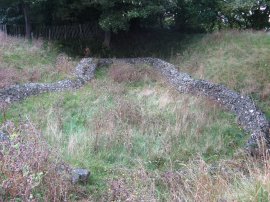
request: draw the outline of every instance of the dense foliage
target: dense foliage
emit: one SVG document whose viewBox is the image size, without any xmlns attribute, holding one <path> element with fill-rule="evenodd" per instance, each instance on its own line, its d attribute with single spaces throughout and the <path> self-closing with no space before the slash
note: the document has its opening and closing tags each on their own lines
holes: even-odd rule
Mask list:
<svg viewBox="0 0 270 202">
<path fill-rule="evenodd" d="M 211 31 L 224 28 L 257 29 L 264 29 L 269 27 L 270 4 L 269 0 L 229 0 L 225 1 L 221 0 L 60 0 L 56 1 L 52 0 L 1 0 L 0 5 L 0 22 L 10 24 L 25 24 L 26 30 L 26 35 L 29 37 L 31 30 L 31 24 L 43 25 L 67 24 L 88 22 L 97 23 L 106 33 L 111 32 L 118 33 L 119 31 L 144 28 L 173 28 L 184 31 Z"/>
</svg>

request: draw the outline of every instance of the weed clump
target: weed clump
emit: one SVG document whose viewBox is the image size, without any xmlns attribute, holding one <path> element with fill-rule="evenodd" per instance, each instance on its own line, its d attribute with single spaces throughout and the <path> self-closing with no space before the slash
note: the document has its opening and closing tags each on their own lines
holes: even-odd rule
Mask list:
<svg viewBox="0 0 270 202">
<path fill-rule="evenodd" d="M 61 163 L 60 159 L 52 149 L 48 145 L 39 133 L 31 124 L 23 124 L 17 128 L 12 122 L 8 122 L 2 126 L 1 130 L 7 134 L 8 140 L 1 143 L 0 152 L 0 201 L 16 200 L 31 201 L 39 200 L 52 201 L 66 201 L 73 190 L 70 180 L 69 167 Z"/>
<path fill-rule="evenodd" d="M 138 82 L 142 81 L 149 80 L 157 81 L 158 80 L 157 76 L 158 77 L 157 73 L 153 70 L 147 67 L 136 67 L 130 64 L 124 63 L 114 63 L 110 68 L 108 73 L 110 78 L 114 81 L 120 83 L 131 83 Z"/>
<path fill-rule="evenodd" d="M 33 40 L 30 42 L 22 38 L 18 38 L 7 36 L 4 33 L 0 32 L 0 42 L 1 40 L 0 49 L 0 88 L 8 87 L 15 84 L 33 82 L 51 82 L 60 80 L 64 78 L 72 78 L 73 76 L 72 71 L 76 65 L 78 61 L 71 60 L 71 58 L 64 54 L 59 54 L 58 48 L 55 46 L 42 40 Z"/>
<path fill-rule="evenodd" d="M 142 80 L 142 76 L 138 70 L 136 70 L 136 68 L 131 66 L 127 64 L 123 65 L 123 63 L 121 66 L 117 65 L 113 65 L 109 70 L 109 75 L 112 80 L 119 83 L 126 82 L 137 82 L 141 80 Z"/>
<path fill-rule="evenodd" d="M 13 84 L 15 84 L 14 80 L 15 81 L 18 81 L 20 76 L 19 75 L 17 71 L 15 70 L 17 69 L 11 68 L 0 68 L 0 88 L 4 88 L 9 86 Z"/>
<path fill-rule="evenodd" d="M 142 121 L 142 113 L 140 107 L 135 103 L 131 101 L 127 100 L 123 100 L 119 99 L 115 110 L 116 114 L 115 112 L 116 119 L 121 120 L 119 121 L 126 123 L 124 122 L 134 125 L 139 125 Z"/>
<path fill-rule="evenodd" d="M 69 57 L 65 54 L 59 54 L 56 59 L 56 66 L 55 64 L 56 69 L 58 72 L 59 73 L 70 74 L 74 68 L 75 67 L 75 63 L 72 61 L 70 57 Z"/>
</svg>

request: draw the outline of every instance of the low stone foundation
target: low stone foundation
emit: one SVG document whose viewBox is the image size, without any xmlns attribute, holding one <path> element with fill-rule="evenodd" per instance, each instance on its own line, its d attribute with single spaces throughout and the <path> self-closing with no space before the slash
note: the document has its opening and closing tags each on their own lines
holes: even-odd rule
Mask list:
<svg viewBox="0 0 270 202">
<path fill-rule="evenodd" d="M 85 83 L 94 77 L 94 73 L 96 69 L 96 64 L 93 59 L 83 59 L 78 65 L 76 68 L 76 74 L 77 78 L 73 80 L 63 80 L 58 82 L 52 83 L 31 83 L 20 85 L 11 86 L 11 87 L 0 90 L 0 102 L 4 102 L 9 103 L 22 100 L 30 96 L 37 95 L 42 93 L 51 92 L 56 92 L 75 89 L 82 87 Z"/>
<path fill-rule="evenodd" d="M 109 65 L 115 62 L 122 62 L 139 65 L 147 64 L 151 66 L 164 76 L 168 81 L 172 85 L 181 93 L 187 93 L 192 95 L 201 96 L 214 101 L 225 107 L 228 110 L 234 113 L 237 117 L 239 123 L 247 133 L 251 134 L 251 137 L 247 144 L 248 148 L 254 148 L 257 144 L 258 140 L 263 140 L 270 147 L 270 123 L 266 118 L 262 111 L 257 107 L 251 99 L 227 88 L 222 85 L 215 84 L 209 81 L 192 79 L 190 75 L 178 71 L 174 65 L 157 58 L 135 58 L 113 59 L 100 59 L 86 58 L 81 61 L 76 68 L 76 74 L 77 78 L 73 80 L 65 80 L 50 84 L 32 83 L 22 85 L 18 85 L 7 88 L 0 91 L 0 102 L 9 102 L 19 101 L 33 95 L 36 95 L 47 92 L 54 92 L 75 89 L 82 87 L 87 82 L 93 78 L 96 68 L 100 66 Z"/>
</svg>

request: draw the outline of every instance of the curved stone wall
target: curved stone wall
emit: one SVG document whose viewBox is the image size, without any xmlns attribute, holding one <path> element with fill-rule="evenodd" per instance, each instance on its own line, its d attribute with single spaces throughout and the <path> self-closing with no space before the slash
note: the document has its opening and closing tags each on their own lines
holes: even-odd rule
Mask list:
<svg viewBox="0 0 270 202">
<path fill-rule="evenodd" d="M 211 82 L 203 80 L 197 80 L 192 78 L 188 74 L 179 72 L 174 65 L 160 59 L 154 58 L 135 58 L 113 59 L 100 59 L 86 58 L 81 61 L 76 68 L 76 74 L 77 78 L 73 80 L 65 80 L 50 84 L 32 83 L 22 85 L 18 85 L 7 88 L 0 91 L 0 102 L 8 102 L 8 103 L 21 100 L 27 97 L 47 92 L 52 92 L 61 91 L 79 88 L 94 77 L 94 74 L 97 67 L 111 64 L 114 62 L 124 62 L 134 64 L 146 64 L 151 66 L 163 75 L 168 81 L 172 85 L 181 93 L 187 93 L 198 96 L 202 96 L 217 102 L 236 115 L 239 123 L 247 133 L 251 133 L 251 137 L 247 144 L 248 148 L 252 148 L 257 145 L 257 141 L 263 139 L 270 148 L 270 124 L 263 113 L 254 103 L 250 98 L 242 95 L 221 85 L 215 84 Z"/>
<path fill-rule="evenodd" d="M 76 89 L 81 87 L 88 81 L 94 77 L 94 73 L 96 69 L 96 64 L 93 59 L 88 58 L 90 59 L 82 59 L 80 63 L 77 66 L 75 71 L 76 75 L 77 78 L 73 80 L 64 80 L 53 83 L 31 83 L 20 85 L 16 85 L 0 90 L 0 101 L 8 103 L 25 99 L 27 97 L 40 94 L 42 93 L 51 92 L 57 92 L 67 90 Z"/>
</svg>

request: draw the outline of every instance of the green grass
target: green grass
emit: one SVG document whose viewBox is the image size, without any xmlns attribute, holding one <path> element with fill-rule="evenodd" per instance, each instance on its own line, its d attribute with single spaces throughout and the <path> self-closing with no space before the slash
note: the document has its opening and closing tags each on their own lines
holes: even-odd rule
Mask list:
<svg viewBox="0 0 270 202">
<path fill-rule="evenodd" d="M 72 77 L 71 70 L 76 64 L 78 61 L 70 58 L 64 54 L 60 54 L 59 48 L 55 46 L 48 42 L 38 41 L 40 40 L 34 40 L 30 42 L 23 39 L 17 39 L 9 37 L 1 39 L 0 50 L 0 67 L 1 73 L 13 78 L 14 80 L 12 84 L 16 83 L 35 82 L 51 82 L 55 81 L 69 77 Z M 8 75 L 6 72 L 11 69 L 13 75 Z M 0 81 L 0 85 L 2 84 Z"/>
<path fill-rule="evenodd" d="M 57 51 L 55 49 L 51 50 L 47 49 L 42 49 L 36 46 L 29 42 L 21 42 L 23 43 L 14 44 L 14 47 L 10 47 L 6 50 L 5 51 L 2 56 L 3 62 L 12 65 L 17 68 L 21 69 L 28 68 L 34 68 L 39 65 L 47 65 L 53 63 L 54 63 L 55 60 L 57 55 Z M 44 44 L 40 44 L 41 46 Z"/>
<path fill-rule="evenodd" d="M 95 201 L 99 200 L 108 201 L 116 200 L 159 201 L 176 201 L 181 199 L 203 201 L 215 201 L 223 199 L 245 201 L 260 199 L 264 200 L 270 190 L 269 175 L 251 161 L 242 156 L 242 150 L 249 136 L 237 125 L 235 116 L 223 110 L 213 103 L 202 98 L 180 94 L 171 88 L 163 81 L 157 81 L 150 76 L 135 82 L 128 82 L 118 83 L 113 80 L 108 69 L 103 67 L 96 72 L 96 78 L 84 87 L 76 91 L 70 91 L 59 93 L 51 93 L 29 98 L 19 103 L 15 103 L 7 110 L 7 118 L 17 123 L 28 120 L 41 130 L 49 144 L 58 150 L 64 161 L 75 167 L 81 167 L 89 169 L 92 173 L 90 181 L 86 186 L 89 200 Z M 252 96 L 255 101 L 270 118 L 270 100 L 268 90 L 270 79 L 269 36 L 263 33 L 239 32 L 226 32 L 208 35 L 178 36 L 173 34 L 157 35 L 144 43 L 134 41 L 123 50 L 124 43 L 115 46 L 109 54 L 115 56 L 153 56 L 165 58 L 178 66 L 180 70 L 188 72 L 197 78 L 208 79 L 217 83 L 222 83 L 237 91 Z M 5 53 L 3 58 L 12 64 L 22 64 L 27 68 L 42 65 L 54 65 L 56 54 L 45 47 L 38 55 L 26 59 L 28 53 L 22 53 L 18 50 Z M 217 168 L 218 172 L 214 174 L 209 174 L 208 170 Z M 0 115 L 0 123 L 4 120 Z"/>
<path fill-rule="evenodd" d="M 190 43 L 184 52 L 180 52 L 177 56 L 172 56 L 170 61 L 179 66 L 179 70 L 188 72 L 196 78 L 211 80 L 212 81 L 223 84 L 241 93 L 251 96 L 254 100 L 262 109 L 266 114 L 269 119 L 270 117 L 270 54 L 270 39 L 269 35 L 263 32 L 245 32 L 232 31 L 205 35 L 204 37 L 198 37 L 202 40 Z"/>
<path fill-rule="evenodd" d="M 177 92 L 170 92 L 167 87 L 162 84 L 151 81 L 141 81 L 141 85 L 119 84 L 111 81 L 103 68 L 97 72 L 98 78 L 77 92 L 66 92 L 54 94 L 48 94 L 30 98 L 20 103 L 13 104 L 7 115 L 9 120 L 20 121 L 18 117 L 23 120 L 28 119 L 33 121 L 37 127 L 41 128 L 49 143 L 60 150 L 65 161 L 76 167 L 83 167 L 91 170 L 93 176 L 89 185 L 90 194 L 98 198 L 107 188 L 107 180 L 120 177 L 113 173 L 120 169 L 137 170 L 143 165 L 147 172 L 160 173 L 170 170 L 176 170 L 181 169 L 182 165 L 201 155 L 206 162 L 214 163 L 222 159 L 231 158 L 236 150 L 242 147 L 248 138 L 236 124 L 234 116 L 222 111 L 199 98 L 182 95 L 173 95 Z M 150 92 L 150 95 L 144 95 L 144 92 Z M 129 104 L 136 107 L 130 109 Z"/>
</svg>

